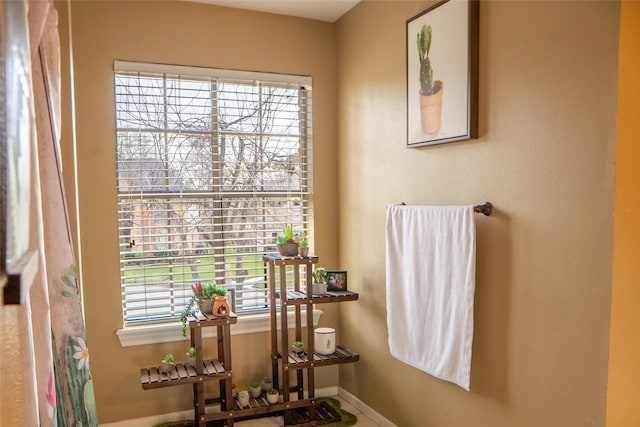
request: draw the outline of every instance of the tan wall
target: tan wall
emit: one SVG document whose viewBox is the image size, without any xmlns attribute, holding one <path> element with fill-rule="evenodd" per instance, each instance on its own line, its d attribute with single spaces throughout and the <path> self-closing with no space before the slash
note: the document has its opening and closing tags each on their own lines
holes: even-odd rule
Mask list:
<svg viewBox="0 0 640 427">
<path fill-rule="evenodd" d="M 349 12 L 337 25 L 339 181 L 340 267 L 349 270 L 351 286 L 361 293 L 359 303 L 340 307 L 340 327 L 345 342 L 362 353 L 360 362 L 340 368 L 340 384 L 400 427 L 445 426 L 555 426 L 604 425 L 605 418 L 610 299 L 615 138 L 618 22 L 618 2 L 581 2 L 493 1 L 481 2 L 479 140 L 406 150 L 405 21 L 434 2 L 364 1 Z M 385 303 L 385 255 L 384 226 L 386 205 L 403 201 L 409 204 L 471 204 L 487 200 L 495 204 L 494 216 L 477 218 L 477 286 L 475 302 L 475 330 L 470 392 L 434 378 L 390 357 L 387 345 Z"/>
<path fill-rule="evenodd" d="M 640 377 L 640 343 L 638 339 L 638 327 L 640 318 L 637 268 L 640 263 L 640 193 L 638 185 L 640 181 L 640 147 L 638 143 L 640 136 L 637 99 L 640 94 L 640 83 L 637 77 L 640 71 L 640 3 L 625 1 L 621 7 L 618 95 L 618 134 L 616 161 L 615 220 L 614 234 L 612 300 L 609 371 L 607 411 L 607 427 L 623 427 L 640 425 L 640 409 L 637 403 L 637 384 Z"/>
<path fill-rule="evenodd" d="M 113 63 L 116 59 L 309 75 L 313 77 L 314 103 L 314 136 L 316 163 L 316 227 L 326 232 L 317 234 L 316 251 L 325 267 L 337 268 L 336 239 L 327 231 L 337 229 L 337 209 L 334 202 L 338 179 L 326 165 L 336 158 L 335 127 L 335 42 L 333 25 L 314 21 L 216 7 L 195 3 L 160 1 L 127 2 L 73 1 L 71 9 L 77 132 L 77 146 L 82 267 L 88 338 L 100 424 L 191 408 L 190 388 L 185 386 L 145 391 L 140 387 L 139 368 L 156 364 L 166 352 L 183 355 L 188 342 L 122 348 L 114 332 L 122 325 L 120 296 L 116 204 Z M 269 362 L 266 333 L 232 337 L 234 381 L 240 386 L 248 384 L 252 377 L 265 375 Z M 318 370 L 317 384 L 320 388 L 338 384 L 336 367 Z M 324 306 L 325 312 L 322 323 L 337 326 L 337 309 Z"/>
</svg>

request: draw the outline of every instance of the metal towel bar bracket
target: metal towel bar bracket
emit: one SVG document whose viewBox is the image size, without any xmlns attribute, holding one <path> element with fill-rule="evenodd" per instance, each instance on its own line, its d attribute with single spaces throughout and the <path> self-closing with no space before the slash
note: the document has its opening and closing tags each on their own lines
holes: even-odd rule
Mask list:
<svg viewBox="0 0 640 427">
<path fill-rule="evenodd" d="M 475 205 L 474 208 L 474 212 L 477 213 L 481 213 L 485 215 L 486 216 L 490 216 L 492 213 L 492 205 L 489 201 L 479 205 Z"/>
</svg>

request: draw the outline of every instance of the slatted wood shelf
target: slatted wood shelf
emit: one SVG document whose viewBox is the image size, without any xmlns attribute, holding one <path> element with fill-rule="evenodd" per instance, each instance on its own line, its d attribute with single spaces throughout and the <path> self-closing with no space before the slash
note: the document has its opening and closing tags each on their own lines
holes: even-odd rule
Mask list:
<svg viewBox="0 0 640 427">
<path fill-rule="evenodd" d="M 199 421 L 207 422 L 232 418 L 237 421 L 240 420 L 259 417 L 267 414 L 276 415 L 280 412 L 287 410 L 295 424 L 287 424 L 287 426 L 295 426 L 299 427 L 303 426 L 322 425 L 341 421 L 341 416 L 335 409 L 325 402 L 319 402 L 311 399 L 307 399 L 283 402 L 281 396 L 279 402 L 275 404 L 269 404 L 264 396 L 262 396 L 256 399 L 251 397 L 247 406 L 241 407 L 236 399 L 234 399 L 233 409 L 228 411 L 214 412 L 201 415 Z M 315 407 L 315 418 L 312 419 L 310 415 L 310 407 Z"/>
<path fill-rule="evenodd" d="M 313 295 L 311 299 L 308 299 L 306 292 L 290 290 L 288 290 L 286 296 L 286 301 L 288 305 L 300 305 L 310 303 L 334 303 L 358 300 L 359 296 L 358 293 L 349 291 L 331 292 L 321 295 Z"/>
<path fill-rule="evenodd" d="M 198 375 L 195 368 L 182 363 L 176 363 L 174 369 L 168 373 L 162 373 L 159 366 L 144 368 L 140 370 L 142 389 L 151 389 L 182 384 L 189 384 L 199 382 L 208 379 L 223 379 L 232 373 L 226 371 L 222 363 L 215 359 L 203 360 L 203 374 Z"/>
<path fill-rule="evenodd" d="M 344 363 L 351 363 L 359 360 L 359 353 L 337 344 L 335 353 L 327 355 L 323 355 L 316 353 L 313 354 L 313 366 L 326 366 Z M 300 356 L 291 351 L 288 355 L 288 366 L 297 369 L 309 366 L 311 362 L 307 354 Z"/>
<path fill-rule="evenodd" d="M 318 261 L 318 256 L 299 257 L 301 256 L 291 257 L 283 257 L 278 254 L 264 254 L 262 259 L 266 262 L 273 261 L 275 265 L 280 266 L 285 265 L 298 265 L 310 263 L 315 265 Z"/>
<path fill-rule="evenodd" d="M 237 419 L 241 419 L 254 418 L 261 415 L 268 414 L 272 414 L 281 411 L 309 406 L 314 404 L 313 400 L 308 399 L 283 402 L 282 396 L 279 397 L 279 401 L 274 404 L 269 404 L 265 396 L 263 395 L 257 398 L 250 397 L 248 405 L 244 407 L 241 406 L 237 399 L 234 399 L 232 408 L 227 411 L 215 412 L 208 413 L 200 417 L 200 421 L 209 421 L 232 418 Z"/>
<path fill-rule="evenodd" d="M 199 311 L 196 311 L 187 317 L 188 322 L 188 326 L 191 328 L 213 326 L 219 326 L 227 324 L 237 324 L 237 318 L 236 314 L 232 312 L 226 317 L 216 317 L 211 314 L 204 314 Z"/>
<path fill-rule="evenodd" d="M 312 418 L 310 408 L 308 407 L 303 407 L 290 411 L 289 422 L 286 427 L 301 427 L 321 425 L 339 422 L 341 421 L 341 416 L 335 409 L 325 402 L 316 402 L 314 406 L 315 408 L 315 417 Z"/>
</svg>

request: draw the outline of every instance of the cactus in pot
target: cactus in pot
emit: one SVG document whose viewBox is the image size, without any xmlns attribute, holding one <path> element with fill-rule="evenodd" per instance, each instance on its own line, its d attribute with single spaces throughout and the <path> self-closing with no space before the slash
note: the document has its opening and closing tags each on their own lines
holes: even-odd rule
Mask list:
<svg viewBox="0 0 640 427">
<path fill-rule="evenodd" d="M 423 131 L 428 134 L 434 134 L 440 130 L 442 109 L 443 83 L 441 80 L 434 80 L 434 74 L 429 54 L 430 54 L 432 38 L 432 30 L 430 25 L 423 25 L 420 32 L 417 35 L 417 47 L 420 64 L 420 72 L 419 76 L 420 86 L 420 109 L 421 126 Z"/>
<path fill-rule="evenodd" d="M 431 26 L 424 25 L 417 36 L 417 46 L 420 64 L 420 83 L 422 94 L 426 96 L 434 94 L 433 75 L 433 71 L 429 55 L 432 37 L 432 31 Z"/>
</svg>

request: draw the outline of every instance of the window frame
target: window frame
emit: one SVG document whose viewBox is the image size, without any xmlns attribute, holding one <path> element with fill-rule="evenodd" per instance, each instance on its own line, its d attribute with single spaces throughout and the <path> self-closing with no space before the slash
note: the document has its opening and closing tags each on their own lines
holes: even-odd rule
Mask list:
<svg viewBox="0 0 640 427">
<path fill-rule="evenodd" d="M 179 75 L 218 79 L 230 79 L 236 81 L 255 81 L 275 83 L 295 84 L 309 92 L 303 101 L 307 103 L 301 113 L 305 115 L 303 122 L 307 123 L 301 131 L 299 148 L 301 159 L 301 163 L 305 165 L 301 172 L 304 176 L 303 186 L 306 190 L 305 197 L 301 197 L 303 203 L 301 217 L 305 216 L 304 211 L 307 210 L 308 219 L 302 223 L 309 223 L 310 240 L 312 245 L 313 227 L 313 194 L 312 123 L 311 114 L 312 110 L 311 77 L 305 76 L 207 68 L 122 61 L 114 61 L 114 85 L 117 78 L 118 73 L 132 72 L 169 75 Z M 126 316 L 125 301 L 127 293 L 125 284 L 121 278 L 121 286 L 123 290 L 122 304 L 124 328 L 120 331 L 131 330 L 137 326 L 146 327 L 178 322 L 179 317 L 173 315 L 173 319 L 152 320 L 152 319 L 128 321 Z M 217 199 L 212 198 L 211 202 L 217 204 L 239 197 L 237 193 L 229 192 L 229 195 L 223 190 L 216 192 Z M 258 313 L 255 318 L 259 318 L 269 310 L 266 305 L 263 310 L 243 313 L 236 313 L 241 317 L 246 317 Z M 281 192 L 257 192 L 258 200 L 269 196 L 284 197 L 285 193 Z M 118 205 L 124 199 L 131 197 L 118 191 Z M 217 135 L 216 120 L 212 120 L 212 133 Z M 121 135 L 116 116 L 116 139 Z M 120 254 L 120 265 L 123 266 L 124 254 Z M 114 109 L 117 113 L 118 102 L 114 99 Z M 165 315 L 170 316 L 170 307 Z M 118 238 L 122 238 L 120 230 Z M 166 129 L 156 131 L 166 131 Z"/>
</svg>

